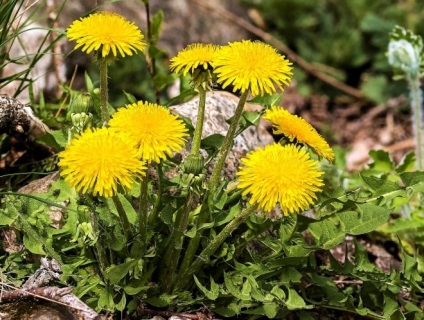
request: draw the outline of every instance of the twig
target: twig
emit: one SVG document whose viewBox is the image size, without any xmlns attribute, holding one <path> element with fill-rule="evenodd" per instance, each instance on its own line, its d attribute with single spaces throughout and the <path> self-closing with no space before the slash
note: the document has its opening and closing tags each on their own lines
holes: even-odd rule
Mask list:
<svg viewBox="0 0 424 320">
<path fill-rule="evenodd" d="M 34 297 L 62 305 L 72 310 L 72 313 L 80 319 L 85 320 L 99 320 L 106 319 L 98 314 L 84 303 L 72 293 L 72 288 L 67 287 L 63 288 L 53 287 L 42 287 L 40 288 L 35 288 L 27 290 L 17 289 L 9 291 L 2 291 L 0 295 L 0 303 L 11 302 L 23 298 Z M 2 285 L 9 286 L 3 283 Z"/>
<path fill-rule="evenodd" d="M 317 78 L 338 89 L 358 99 L 364 99 L 365 97 L 361 91 L 318 71 L 313 65 L 302 58 L 289 48 L 282 42 L 273 36 L 250 23 L 244 19 L 237 16 L 222 7 L 217 7 L 200 0 L 190 0 L 195 4 L 211 12 L 223 17 L 238 25 L 253 34 L 261 38 L 278 49 L 285 54 L 290 60 L 298 65 L 303 69 Z"/>
<path fill-rule="evenodd" d="M 20 299 L 28 297 L 48 298 L 50 300 L 56 301 L 58 298 L 71 293 L 72 289 L 68 287 L 64 288 L 52 287 L 43 287 L 39 288 L 35 288 L 26 290 L 18 289 L 13 290 L 9 291 L 2 291 L 0 298 L 0 302 L 3 303 L 9 302 Z"/>
</svg>

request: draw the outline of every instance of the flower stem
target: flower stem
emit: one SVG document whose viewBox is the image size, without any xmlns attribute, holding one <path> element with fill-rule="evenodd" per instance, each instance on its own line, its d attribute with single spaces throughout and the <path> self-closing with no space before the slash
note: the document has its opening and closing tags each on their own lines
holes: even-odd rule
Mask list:
<svg viewBox="0 0 424 320">
<path fill-rule="evenodd" d="M 162 165 L 160 162 L 157 166 L 158 177 L 157 184 L 157 197 L 153 208 L 148 217 L 148 223 L 151 225 L 155 223 L 156 223 L 156 219 L 158 214 L 158 212 L 162 199 L 162 180 L 163 174 Z"/>
<path fill-rule="evenodd" d="M 124 208 L 123 208 L 122 204 L 117 195 L 116 195 L 112 197 L 112 199 L 117 210 L 119 216 L 122 223 L 126 238 L 128 239 L 128 238 L 132 237 L 132 232 L 129 221 Z"/>
<path fill-rule="evenodd" d="M 148 179 L 147 174 L 142 177 L 141 184 L 140 196 L 139 200 L 139 230 L 141 242 L 141 252 L 140 257 L 143 257 L 146 250 L 147 244 L 147 238 L 148 216 Z"/>
<path fill-rule="evenodd" d="M 175 226 L 166 252 L 164 257 L 164 261 L 163 265 L 161 279 L 164 279 L 163 283 L 165 292 L 171 292 L 176 278 L 176 272 L 180 258 L 184 237 L 184 233 L 186 232 L 187 228 L 189 215 L 192 208 L 193 202 L 193 193 L 190 189 L 188 192 L 187 199 L 185 202 L 183 210 L 177 212 L 177 216 L 175 222 Z"/>
<path fill-rule="evenodd" d="M 192 278 L 193 274 L 200 270 L 200 268 L 209 262 L 211 257 L 215 252 L 222 244 L 231 234 L 235 230 L 245 221 L 256 208 L 256 206 L 250 206 L 246 208 L 224 227 L 220 233 L 211 241 L 207 247 L 203 250 L 190 267 L 188 267 L 179 279 L 181 281 L 176 285 L 180 288 L 184 288 Z"/>
<path fill-rule="evenodd" d="M 423 125 L 422 102 L 422 93 L 420 87 L 420 82 L 418 74 L 417 76 L 408 76 L 408 82 L 410 87 L 411 101 L 411 105 L 413 116 L 413 128 L 415 140 L 415 146 L 417 162 L 417 169 L 421 171 L 424 169 L 424 156 Z"/>
<path fill-rule="evenodd" d="M 206 91 L 201 85 L 197 88 L 199 92 L 199 103 L 197 119 L 196 127 L 194 133 L 194 135 L 192 143 L 191 154 L 194 155 L 198 154 L 200 149 L 201 139 L 202 135 L 204 118 L 205 112 L 206 94 Z"/>
<path fill-rule="evenodd" d="M 206 200 L 202 205 L 196 224 L 197 231 L 194 237 L 190 240 L 185 252 L 177 277 L 177 279 L 181 279 L 183 275 L 192 263 L 194 257 L 198 250 L 202 234 L 202 230 L 199 230 L 199 227 L 203 225 L 207 221 L 208 217 L 207 212 L 204 211 L 207 209 Z"/>
<path fill-rule="evenodd" d="M 108 266 L 108 261 L 106 255 L 105 247 L 100 243 L 100 230 L 99 226 L 95 212 L 90 208 L 89 217 L 90 217 L 90 221 L 94 235 L 97 239 L 95 243 L 95 253 L 99 267 L 100 273 L 102 277 L 103 280 L 106 281 L 105 273 Z"/>
<path fill-rule="evenodd" d="M 100 104 L 101 112 L 102 126 L 106 126 L 109 120 L 108 105 L 108 63 L 107 58 L 100 57 Z"/>
<path fill-rule="evenodd" d="M 248 95 L 248 90 L 242 94 L 242 95 L 236 108 L 235 113 L 220 151 L 217 157 L 217 161 L 210 179 L 208 189 L 197 220 L 196 223 L 197 229 L 205 223 L 206 223 L 209 217 L 208 212 L 208 206 L 211 207 L 215 190 L 219 182 L 220 176 L 225 160 L 232 145 L 233 139 Z M 202 230 L 197 230 L 196 235 L 190 240 L 183 259 L 181 265 L 178 277 L 177 278 L 181 279 L 182 275 L 189 267 L 199 247 L 200 240 L 202 235 Z"/>
<path fill-rule="evenodd" d="M 217 157 L 216 163 L 211 176 L 208 187 L 209 190 L 208 203 L 211 208 L 212 205 L 215 191 L 219 183 L 220 178 L 225 162 L 227 156 L 232 146 L 235 133 L 238 126 L 239 120 L 241 116 L 249 91 L 247 89 L 241 96 L 226 136 Z"/>
<path fill-rule="evenodd" d="M 156 67 L 156 61 L 155 57 L 150 57 L 149 54 L 149 50 L 146 50 L 146 62 L 148 67 L 148 71 L 151 78 L 153 82 L 154 90 L 155 88 L 156 103 L 159 104 L 160 102 L 160 91 L 156 86 L 154 81 L 153 80 L 155 77 L 157 72 Z M 147 27 L 147 39 L 149 47 L 154 47 L 155 45 L 154 39 L 153 39 L 151 22 L 150 15 L 150 5 L 149 1 L 143 0 L 142 1 L 145 6 L 146 17 Z"/>
</svg>

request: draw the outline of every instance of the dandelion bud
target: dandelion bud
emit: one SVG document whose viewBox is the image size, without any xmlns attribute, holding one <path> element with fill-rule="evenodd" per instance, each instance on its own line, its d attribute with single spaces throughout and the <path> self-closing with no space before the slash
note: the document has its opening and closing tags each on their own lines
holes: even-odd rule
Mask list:
<svg viewBox="0 0 424 320">
<path fill-rule="evenodd" d="M 419 50 L 410 42 L 401 38 L 400 40 L 394 40 L 390 41 L 388 49 L 388 60 L 390 65 L 403 71 L 408 74 L 415 74 L 419 72 L 420 61 L 421 59 Z"/>
<path fill-rule="evenodd" d="M 204 158 L 199 154 L 192 154 L 187 157 L 187 158 L 184 163 L 184 172 L 188 174 L 192 174 L 197 175 L 201 173 L 203 168 L 204 168 Z"/>
<path fill-rule="evenodd" d="M 82 93 L 76 98 L 72 104 L 71 109 L 73 113 L 89 113 L 94 106 L 94 103 L 92 98 L 90 94 L 86 93 Z"/>
<path fill-rule="evenodd" d="M 74 127 L 78 129 L 78 131 L 82 131 L 87 128 L 90 127 L 91 127 L 93 116 L 91 113 L 87 113 L 81 112 L 83 113 L 72 113 L 71 116 L 72 123 Z"/>
</svg>

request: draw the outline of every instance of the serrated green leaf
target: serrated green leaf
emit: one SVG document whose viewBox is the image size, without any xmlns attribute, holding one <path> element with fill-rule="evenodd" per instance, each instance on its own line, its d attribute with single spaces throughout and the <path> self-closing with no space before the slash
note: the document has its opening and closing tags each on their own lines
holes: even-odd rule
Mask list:
<svg viewBox="0 0 424 320">
<path fill-rule="evenodd" d="M 163 307 L 169 306 L 177 296 L 176 295 L 172 295 L 166 294 L 164 293 L 157 297 L 152 297 L 145 299 L 146 302 L 156 307 L 162 308 Z"/>
<path fill-rule="evenodd" d="M 123 92 L 129 103 L 134 104 L 132 103 L 137 103 L 137 100 L 135 96 L 130 93 L 129 93 L 125 91 L 123 91 Z"/>
<path fill-rule="evenodd" d="M 276 303 L 272 303 L 264 303 L 262 307 L 263 309 L 264 314 L 270 319 L 274 319 L 277 314 L 280 308 L 280 306 Z"/>
<path fill-rule="evenodd" d="M 370 204 L 364 203 L 366 204 L 356 204 L 359 212 L 353 211 L 349 211 L 341 212 L 336 214 L 344 226 L 344 231 L 349 234 L 356 235 L 364 234 L 375 230 L 382 225 L 387 222 L 390 216 L 391 210 L 387 208 Z"/>
<path fill-rule="evenodd" d="M 391 172 L 394 168 L 394 164 L 390 157 L 390 155 L 387 151 L 379 150 L 371 150 L 368 155 L 372 158 L 374 162 L 369 165 L 370 168 L 382 173 L 386 173 Z"/>
<path fill-rule="evenodd" d="M 235 316 L 239 314 L 241 310 L 241 308 L 237 303 L 233 302 L 225 306 L 219 307 L 214 310 L 216 313 L 222 316 L 227 317 L 231 317 Z"/>
<path fill-rule="evenodd" d="M 256 126 L 260 124 L 259 123 L 261 118 L 261 112 L 253 111 L 255 112 L 243 112 L 242 116 L 247 122 L 250 125 Z"/>
<path fill-rule="evenodd" d="M 280 225 L 279 236 L 280 234 L 281 241 L 286 242 L 290 240 L 297 227 L 297 219 L 298 215 L 290 215 L 284 217 L 282 222 Z"/>
<path fill-rule="evenodd" d="M 194 238 L 196 236 L 197 232 L 197 228 L 196 226 L 192 226 L 188 231 L 184 233 L 185 236 L 190 238 Z"/>
<path fill-rule="evenodd" d="M 344 224 L 338 224 L 334 222 L 327 219 L 309 224 L 308 230 L 313 237 L 315 241 L 314 246 L 319 247 L 323 249 L 329 249 L 333 248 L 339 244 L 344 240 L 346 234 L 344 231 Z"/>
<path fill-rule="evenodd" d="M 415 185 L 419 185 L 423 183 L 424 181 L 424 172 L 416 171 L 418 172 L 405 172 L 400 174 L 400 176 L 402 180 L 406 187 L 411 187 Z"/>
<path fill-rule="evenodd" d="M 113 310 L 114 306 L 113 296 L 113 292 L 111 292 L 108 288 L 104 288 L 101 292 L 101 293 L 98 300 L 98 306 L 100 309 Z"/>
<path fill-rule="evenodd" d="M 356 238 L 355 238 L 354 242 L 355 246 L 355 270 L 359 271 L 370 272 L 375 272 L 376 269 L 374 265 L 370 262 L 368 257 L 368 253 L 362 245 L 358 242 Z"/>
<path fill-rule="evenodd" d="M 270 293 L 275 296 L 278 300 L 283 301 L 286 299 L 286 295 L 284 291 L 280 287 L 276 285 L 271 289 Z"/>
<path fill-rule="evenodd" d="M 272 106 L 276 106 L 280 105 L 283 95 L 282 93 L 278 93 L 272 95 L 266 94 L 263 96 L 257 96 L 254 98 L 248 101 L 249 103 L 253 104 L 257 104 L 268 108 Z"/>
<path fill-rule="evenodd" d="M 234 217 L 241 212 L 242 208 L 241 204 L 239 203 L 237 203 L 237 204 L 231 207 L 228 213 L 228 211 L 221 210 L 223 211 L 218 212 L 215 218 L 215 226 L 220 226 L 226 224 L 232 220 L 233 220 Z M 227 199 L 226 197 L 225 201 Z"/>
<path fill-rule="evenodd" d="M 282 268 L 281 269 L 282 273 L 280 277 L 281 284 L 282 283 L 288 284 L 291 283 L 300 283 L 303 276 L 301 273 L 294 268 L 292 267 L 284 267 Z"/>
<path fill-rule="evenodd" d="M 52 130 L 45 134 L 39 140 L 45 143 L 59 151 L 64 149 L 66 146 L 68 142 L 68 134 L 63 130 Z"/>
<path fill-rule="evenodd" d="M 138 215 L 133 206 L 123 194 L 119 194 L 118 192 L 118 198 L 123 208 L 129 222 L 133 225 L 138 225 Z"/>
<path fill-rule="evenodd" d="M 127 262 L 109 267 L 105 274 L 105 277 L 113 284 L 118 284 L 138 263 L 138 259 L 129 259 Z"/>
<path fill-rule="evenodd" d="M 417 264 L 417 262 L 415 258 L 407 254 L 401 245 L 402 253 L 402 273 L 406 279 L 407 279 L 413 283 L 419 288 L 420 286 L 416 283 L 422 281 L 422 278 L 418 271 Z M 423 288 L 419 291 L 424 292 Z"/>
<path fill-rule="evenodd" d="M 162 221 L 166 224 L 168 225 L 172 225 L 173 219 L 174 214 L 176 210 L 174 206 L 172 204 L 168 204 L 165 208 L 160 211 L 159 216 Z"/>
<path fill-rule="evenodd" d="M 201 148 L 208 149 L 212 148 L 215 149 L 219 149 L 221 146 L 223 142 L 225 137 L 223 135 L 219 134 L 213 134 L 201 140 Z"/>
<path fill-rule="evenodd" d="M 27 250 L 31 252 L 32 253 L 42 255 L 46 255 L 46 253 L 43 248 L 43 244 L 37 241 L 37 240 L 26 234 L 25 234 L 23 238 L 23 243 Z"/>
<path fill-rule="evenodd" d="M 242 300 L 251 300 L 251 290 L 252 290 L 250 282 L 246 280 L 247 281 L 244 281 L 241 292 L 242 298 L 243 296 Z"/>
<path fill-rule="evenodd" d="M 286 301 L 286 307 L 290 310 L 307 309 L 311 309 L 314 307 L 311 305 L 307 305 L 303 299 L 294 289 L 290 288 L 288 288 L 288 298 Z"/>
<path fill-rule="evenodd" d="M 219 286 L 210 275 L 210 278 L 211 290 L 209 290 L 201 284 L 195 274 L 194 276 L 194 280 L 197 286 L 207 298 L 211 300 L 215 300 L 218 298 L 219 294 Z"/>
<path fill-rule="evenodd" d="M 49 196 L 53 196 L 54 191 L 56 190 L 60 190 L 60 192 L 55 199 L 56 202 L 62 202 L 68 200 L 72 202 L 74 202 L 79 199 L 78 194 L 75 189 L 71 187 L 69 183 L 63 180 L 65 179 L 61 178 L 57 179 L 52 185 L 48 194 Z"/>
<path fill-rule="evenodd" d="M 400 162 L 400 163 L 396 168 L 396 172 L 400 174 L 401 173 L 407 172 L 412 170 L 415 166 L 416 160 L 415 153 L 411 152 L 405 155 Z"/>
<path fill-rule="evenodd" d="M 17 212 L 13 210 L 8 210 L 7 208 L 5 209 L 0 210 L 0 225 L 7 226 L 9 226 L 13 224 L 18 217 L 18 216 Z"/>
<path fill-rule="evenodd" d="M 233 280 L 229 273 L 224 273 L 224 281 L 226 288 L 230 294 L 231 294 L 235 297 L 241 300 L 244 298 L 240 290 L 233 282 Z"/>
<path fill-rule="evenodd" d="M 402 312 L 398 313 L 400 306 L 394 294 L 388 291 L 384 292 L 384 315 L 386 319 L 404 319 L 404 317 L 402 317 Z M 393 316 L 395 316 L 398 318 L 393 318 Z"/>
<path fill-rule="evenodd" d="M 126 295 L 124 294 L 122 294 L 122 296 L 119 302 L 116 304 L 115 305 L 116 310 L 121 311 L 123 311 L 125 309 L 127 300 L 126 299 Z"/>
</svg>

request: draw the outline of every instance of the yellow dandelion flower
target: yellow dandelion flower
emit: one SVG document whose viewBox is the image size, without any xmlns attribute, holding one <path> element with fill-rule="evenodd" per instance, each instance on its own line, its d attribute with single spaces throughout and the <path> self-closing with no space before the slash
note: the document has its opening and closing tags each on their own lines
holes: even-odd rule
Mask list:
<svg viewBox="0 0 424 320">
<path fill-rule="evenodd" d="M 334 161 L 334 152 L 322 136 L 305 120 L 299 116 L 293 115 L 283 108 L 275 106 L 273 106 L 265 112 L 263 119 L 271 123 L 274 129 L 273 132 L 276 134 L 283 134 L 292 141 L 296 138 L 298 142 L 308 145 L 311 148 L 320 156 L 330 161 Z"/>
<path fill-rule="evenodd" d="M 75 136 L 65 150 L 59 153 L 59 165 L 62 169 L 61 174 L 70 185 L 85 194 L 92 189 L 92 194 L 101 196 L 110 197 L 116 194 L 118 184 L 127 189 L 131 188 L 135 178 L 145 175 L 145 168 L 144 163 L 139 158 L 137 150 L 131 140 L 123 134 L 115 132 L 104 128 L 92 130 L 88 129 L 80 135 Z"/>
<path fill-rule="evenodd" d="M 120 108 L 112 117 L 110 121 L 110 127 L 116 130 L 125 132 L 129 134 L 139 149 L 139 154 L 143 160 L 150 162 L 154 161 L 159 162 L 169 156 L 174 152 L 180 151 L 185 145 L 185 137 L 188 136 L 188 131 L 183 122 L 178 116 L 174 115 L 165 107 L 155 104 L 139 101 L 139 102 Z"/>
<path fill-rule="evenodd" d="M 183 69 L 183 75 L 186 76 L 188 72 L 193 73 L 196 68 L 200 68 L 204 70 L 211 68 L 211 64 L 214 59 L 217 46 L 210 44 L 206 44 L 196 43 L 188 46 L 177 54 L 177 56 L 172 58 L 170 66 L 171 71 L 175 73 L 179 73 Z"/>
<path fill-rule="evenodd" d="M 253 96 L 262 95 L 266 93 L 271 94 L 276 92 L 275 85 L 283 91 L 282 85 L 289 85 L 292 75 L 291 63 L 283 56 L 277 53 L 276 49 L 267 44 L 260 42 L 252 42 L 248 39 L 241 42 L 234 42 L 222 47 L 217 50 L 215 58 L 213 62 L 214 71 L 217 76 L 217 82 L 221 84 L 224 88 L 231 84 L 234 86 L 233 91 L 241 90 L 243 92 L 249 90 Z"/>
<path fill-rule="evenodd" d="M 126 55 L 132 56 L 133 52 L 144 51 L 146 44 L 143 40 L 144 36 L 139 29 L 134 23 L 130 22 L 120 15 L 112 12 L 99 12 L 90 15 L 86 18 L 82 18 L 73 22 L 67 30 L 67 37 L 71 40 L 76 40 L 77 44 L 76 49 L 82 47 L 82 51 L 88 54 L 92 52 L 101 50 L 101 56 L 104 58 L 112 55 L 117 58 L 118 52 L 123 58 Z"/>
<path fill-rule="evenodd" d="M 320 176 L 324 173 L 318 170 L 318 162 L 311 159 L 306 151 L 297 146 L 290 144 L 283 146 L 279 144 L 272 144 L 248 153 L 241 161 L 241 167 L 237 174 L 239 183 L 237 188 L 244 189 L 243 195 L 251 194 L 250 204 L 258 204 L 259 208 L 269 212 L 278 204 L 285 215 L 306 210 L 313 203 L 316 198 L 316 193 L 320 191 L 323 184 Z"/>
</svg>

